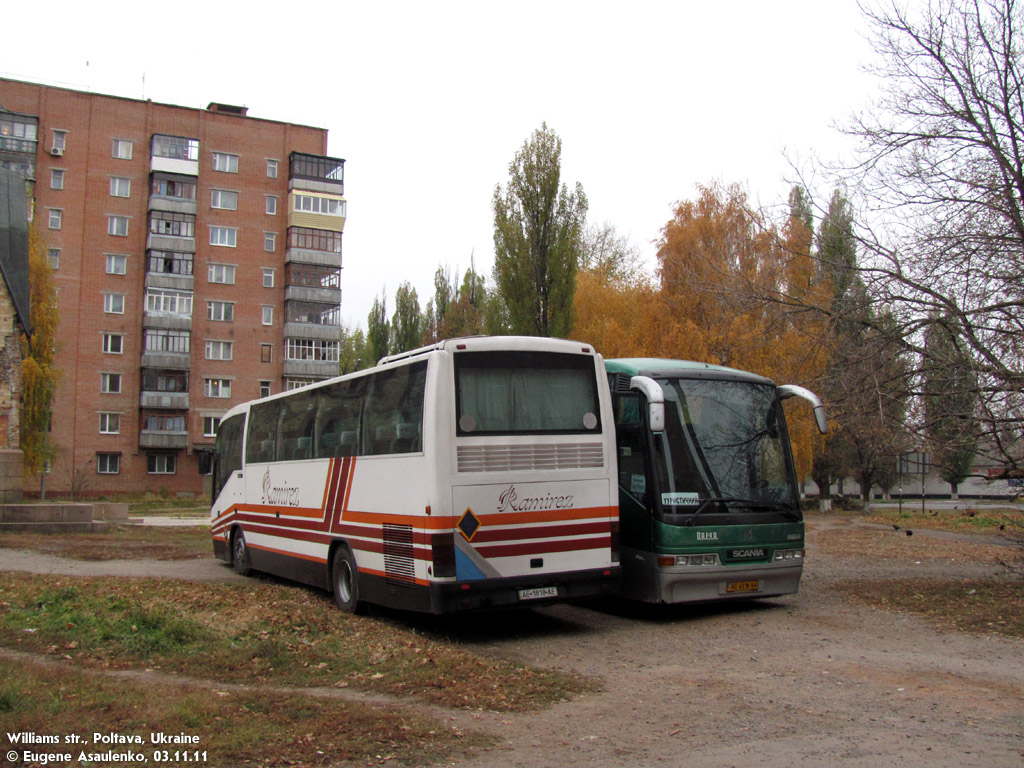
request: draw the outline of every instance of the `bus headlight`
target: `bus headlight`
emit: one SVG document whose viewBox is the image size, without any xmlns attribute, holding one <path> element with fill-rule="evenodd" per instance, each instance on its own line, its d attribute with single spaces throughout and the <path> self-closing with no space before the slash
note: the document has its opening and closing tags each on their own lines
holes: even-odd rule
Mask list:
<svg viewBox="0 0 1024 768">
<path fill-rule="evenodd" d="M 805 551 L 804 549 L 786 549 L 784 550 L 776 550 L 774 556 L 774 561 L 795 560 L 800 560 L 804 559 Z"/>
<path fill-rule="evenodd" d="M 658 556 L 658 565 L 663 567 L 682 566 L 715 566 L 719 564 L 718 554 L 698 554 L 667 556 Z"/>
</svg>

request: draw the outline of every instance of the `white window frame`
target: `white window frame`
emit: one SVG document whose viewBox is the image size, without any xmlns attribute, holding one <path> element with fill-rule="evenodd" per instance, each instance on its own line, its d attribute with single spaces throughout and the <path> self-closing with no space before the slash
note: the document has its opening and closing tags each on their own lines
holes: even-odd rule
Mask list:
<svg viewBox="0 0 1024 768">
<path fill-rule="evenodd" d="M 266 397 L 272 394 L 272 381 L 268 380 L 259 380 L 259 397 Z"/>
<path fill-rule="evenodd" d="M 116 139 L 112 139 L 112 157 L 118 159 L 131 160 L 133 156 L 133 146 L 134 142 L 132 140 Z"/>
<path fill-rule="evenodd" d="M 171 289 L 148 288 L 145 294 L 145 311 L 149 313 L 164 313 L 185 316 L 191 316 L 193 307 L 193 293 L 189 291 L 179 291 Z"/>
<path fill-rule="evenodd" d="M 238 228 L 224 226 L 212 225 L 209 227 L 210 235 L 210 245 L 222 247 L 229 247 L 234 248 L 237 244 L 237 238 Z"/>
<path fill-rule="evenodd" d="M 118 412 L 99 412 L 99 434 L 112 435 L 116 435 L 120 434 L 120 418 L 121 414 Z"/>
<path fill-rule="evenodd" d="M 233 341 L 213 340 L 209 339 L 205 341 L 205 359 L 219 361 L 233 361 Z"/>
<path fill-rule="evenodd" d="M 176 455 L 171 453 L 151 453 L 147 455 L 147 474 L 166 475 L 172 475 L 176 474 Z M 153 464 L 151 469 L 151 461 Z"/>
<path fill-rule="evenodd" d="M 262 283 L 264 288 L 273 288 L 275 284 L 275 276 L 276 270 L 272 268 L 263 268 L 262 272 L 263 274 Z"/>
<path fill-rule="evenodd" d="M 276 159 L 269 159 L 269 157 L 266 161 L 266 174 L 268 178 L 278 178 L 278 169 L 279 161 Z"/>
<path fill-rule="evenodd" d="M 203 437 L 216 437 L 220 421 L 222 416 L 205 415 L 202 417 L 203 421 Z"/>
<path fill-rule="evenodd" d="M 52 135 L 52 142 L 51 146 L 52 150 L 56 150 L 62 154 L 67 149 L 67 130 L 55 129 L 51 131 Z"/>
<path fill-rule="evenodd" d="M 234 318 L 234 309 L 235 303 L 231 302 L 215 300 L 207 301 L 207 319 L 214 322 L 233 322 Z"/>
<path fill-rule="evenodd" d="M 111 354 L 122 355 L 124 348 L 124 334 L 104 332 L 102 335 L 102 352 L 105 354 Z M 114 342 L 115 338 L 117 342 L 115 346 Z"/>
<path fill-rule="evenodd" d="M 101 372 L 101 381 L 100 392 L 103 394 L 121 394 L 123 382 L 123 374 L 114 372 Z M 114 386 L 116 383 L 116 389 Z"/>
<path fill-rule="evenodd" d="M 65 169 L 61 168 L 51 168 L 50 181 L 50 188 L 54 190 L 64 190 Z"/>
<path fill-rule="evenodd" d="M 208 282 L 215 284 L 226 284 L 231 285 L 235 284 L 236 274 L 237 269 L 236 265 L 220 263 L 208 263 Z"/>
<path fill-rule="evenodd" d="M 235 154 L 220 152 L 212 152 L 212 158 L 211 167 L 213 171 L 229 173 L 238 173 L 239 156 Z"/>
<path fill-rule="evenodd" d="M 278 202 L 278 197 L 273 195 L 265 195 L 265 213 L 268 215 L 276 215 L 278 208 L 277 204 Z"/>
<path fill-rule="evenodd" d="M 47 262 L 49 267 L 54 270 L 58 270 L 60 265 L 61 248 L 47 248 Z"/>
<path fill-rule="evenodd" d="M 262 305 L 261 316 L 262 325 L 267 326 L 273 326 L 273 315 L 274 305 Z"/>
<path fill-rule="evenodd" d="M 215 209 L 230 210 L 237 210 L 239 194 L 237 191 L 221 189 L 211 189 L 211 208 Z"/>
<path fill-rule="evenodd" d="M 108 214 L 108 225 L 107 234 L 111 236 L 124 237 L 128 237 L 129 221 L 129 216 Z"/>
<path fill-rule="evenodd" d="M 127 256 L 123 254 L 115 254 L 110 253 L 105 254 L 106 268 L 106 274 L 119 275 L 126 275 Z"/>
<path fill-rule="evenodd" d="M 48 216 L 48 229 L 53 230 L 62 230 L 62 223 L 63 209 L 59 208 L 47 208 Z"/>
<path fill-rule="evenodd" d="M 131 193 L 131 179 L 127 177 L 111 176 L 110 181 L 109 193 L 111 197 L 129 198 Z"/>
<path fill-rule="evenodd" d="M 119 469 L 121 454 L 117 453 L 110 453 L 98 452 L 96 455 L 96 465 L 98 474 L 119 474 Z"/>
<path fill-rule="evenodd" d="M 264 251 L 267 252 L 272 253 L 276 251 L 276 240 L 277 232 L 264 232 Z"/>
<path fill-rule="evenodd" d="M 104 313 L 125 315 L 125 293 L 104 292 Z"/>
<path fill-rule="evenodd" d="M 226 399 L 231 399 L 232 380 L 225 378 L 209 377 L 204 379 L 204 395 L 209 398 Z"/>
</svg>

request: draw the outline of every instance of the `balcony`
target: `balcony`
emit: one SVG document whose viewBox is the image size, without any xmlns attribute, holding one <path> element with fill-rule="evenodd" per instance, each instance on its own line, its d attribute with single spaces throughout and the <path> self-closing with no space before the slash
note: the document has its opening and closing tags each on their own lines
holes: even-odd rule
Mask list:
<svg viewBox="0 0 1024 768">
<path fill-rule="evenodd" d="M 154 134 L 151 143 L 151 171 L 171 173 L 193 176 L 199 176 L 199 140 L 193 138 Z"/>
<path fill-rule="evenodd" d="M 289 156 L 289 190 L 300 189 L 342 196 L 344 195 L 344 159 L 293 152 Z"/>
<path fill-rule="evenodd" d="M 143 352 L 141 359 L 141 367 L 146 368 L 154 368 L 167 369 L 181 371 L 187 371 L 190 367 L 190 353 L 166 352 Z"/>
<path fill-rule="evenodd" d="M 343 231 L 347 214 L 347 202 L 339 196 L 332 196 L 292 190 L 288 196 L 287 226 L 313 228 L 336 232 Z"/>
<path fill-rule="evenodd" d="M 340 372 L 338 362 L 320 361 L 285 361 L 282 365 L 282 376 L 312 377 L 318 380 L 338 376 Z"/>
<path fill-rule="evenodd" d="M 298 285 L 285 285 L 285 301 L 299 301 L 329 304 L 335 307 L 340 306 L 341 294 L 340 287 L 317 287 Z"/>
<path fill-rule="evenodd" d="M 139 448 L 164 449 L 180 449 L 188 447 L 188 432 L 168 432 L 141 430 L 139 437 Z"/>
<path fill-rule="evenodd" d="M 189 408 L 189 392 L 181 392 L 142 391 L 140 397 L 140 407 L 147 408 L 184 410 Z"/>
</svg>

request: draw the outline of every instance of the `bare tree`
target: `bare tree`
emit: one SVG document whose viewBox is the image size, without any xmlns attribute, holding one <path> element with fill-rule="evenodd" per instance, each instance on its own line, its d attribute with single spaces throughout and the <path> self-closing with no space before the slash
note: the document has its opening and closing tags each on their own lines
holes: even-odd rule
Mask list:
<svg viewBox="0 0 1024 768">
<path fill-rule="evenodd" d="M 881 77 L 882 95 L 876 106 L 852 119 L 845 132 L 860 139 L 861 154 L 855 168 L 847 169 L 843 179 L 859 200 L 861 276 L 871 298 L 889 309 L 899 338 L 925 368 L 930 364 L 924 331 L 936 316 L 959 327 L 959 341 L 974 369 L 965 381 L 977 382 L 978 414 L 985 426 L 984 445 L 1011 468 L 1020 466 L 1024 345 L 1024 75 L 1022 15 L 1015 0 L 933 0 L 919 16 L 899 6 L 866 10 L 879 60 L 873 71 Z"/>
</svg>

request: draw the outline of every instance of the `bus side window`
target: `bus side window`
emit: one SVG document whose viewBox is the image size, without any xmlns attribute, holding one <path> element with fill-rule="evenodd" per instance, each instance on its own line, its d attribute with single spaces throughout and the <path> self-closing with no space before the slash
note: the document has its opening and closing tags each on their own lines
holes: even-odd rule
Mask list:
<svg viewBox="0 0 1024 768">
<path fill-rule="evenodd" d="M 250 411 L 248 431 L 246 441 L 246 463 L 270 462 L 274 460 L 279 416 L 278 400 L 265 403 L 254 404 Z"/>
<path fill-rule="evenodd" d="M 336 382 L 317 390 L 316 441 L 316 458 L 328 458 L 356 455 L 361 413 L 365 386 L 362 380 Z"/>
<path fill-rule="evenodd" d="M 379 372 L 372 376 L 364 418 L 363 443 L 363 454 L 387 454 L 417 452 L 422 450 L 422 426 L 423 404 L 426 373 L 426 362 L 418 362 L 411 365 Z"/>
<path fill-rule="evenodd" d="M 281 416 L 276 457 L 277 461 L 288 461 L 312 458 L 312 444 L 315 422 L 317 413 L 316 408 L 317 402 L 315 389 L 296 394 L 292 397 L 281 400 Z"/>
<path fill-rule="evenodd" d="M 218 460 L 215 465 L 216 475 L 214 479 L 215 495 L 219 494 L 233 473 L 242 469 L 242 440 L 244 420 L 244 414 L 237 414 L 224 422 L 218 427 L 217 450 Z"/>
</svg>

